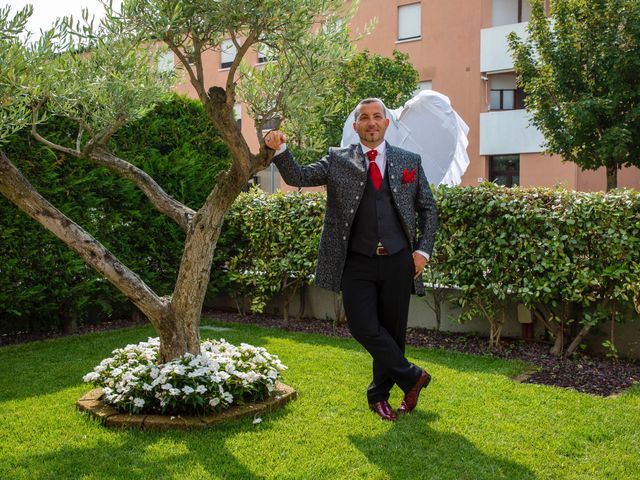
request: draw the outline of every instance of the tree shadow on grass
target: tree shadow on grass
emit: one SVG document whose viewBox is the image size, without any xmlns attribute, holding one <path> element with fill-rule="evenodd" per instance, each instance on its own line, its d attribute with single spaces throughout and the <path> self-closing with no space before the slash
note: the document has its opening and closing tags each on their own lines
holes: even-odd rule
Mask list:
<svg viewBox="0 0 640 480">
<path fill-rule="evenodd" d="M 85 446 L 68 446 L 57 449 L 53 452 L 27 454 L 17 459 L 15 469 L 18 475 L 25 474 L 25 478 L 94 478 L 104 480 L 163 478 L 217 478 L 247 480 L 258 480 L 266 477 L 253 472 L 238 459 L 228 444 L 235 436 L 254 431 L 258 428 L 264 432 L 271 428 L 274 422 L 283 420 L 288 413 L 286 408 L 270 413 L 259 426 L 253 425 L 250 420 L 235 421 L 201 430 L 142 431 L 134 429 L 110 430 L 98 440 L 93 442 L 88 434 Z M 256 451 L 251 453 L 257 457 L 264 457 L 266 463 L 269 452 L 261 451 L 255 446 Z M 99 422 L 88 418 L 88 422 Z M 103 426 L 96 427 L 107 430 Z"/>
<path fill-rule="evenodd" d="M 54 393 L 83 383 L 81 378 L 102 360 L 110 355 L 113 349 L 123 347 L 129 343 L 136 343 L 154 335 L 151 327 L 133 327 L 118 330 L 65 337 L 0 348 L 0 401 L 15 400 Z M 87 384 L 87 390 L 92 388 Z"/>
<path fill-rule="evenodd" d="M 434 414 L 415 411 L 409 416 L 402 417 L 380 436 L 349 436 L 350 441 L 366 456 L 370 463 L 374 464 L 387 473 L 391 479 L 403 480 L 407 478 L 468 480 L 486 480 L 508 479 L 528 480 L 538 478 L 531 470 L 510 460 L 494 457 L 480 451 L 469 441 L 460 434 L 441 432 L 434 429 L 429 425 L 438 417 Z"/>
</svg>

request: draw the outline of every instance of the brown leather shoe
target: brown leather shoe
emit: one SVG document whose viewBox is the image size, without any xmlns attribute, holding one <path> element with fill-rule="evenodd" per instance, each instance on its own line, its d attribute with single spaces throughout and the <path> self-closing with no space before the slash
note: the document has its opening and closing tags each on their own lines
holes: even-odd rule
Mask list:
<svg viewBox="0 0 640 480">
<path fill-rule="evenodd" d="M 427 387 L 432 377 L 423 369 L 420 377 L 418 381 L 409 391 L 405 393 L 404 397 L 398 409 L 398 413 L 409 413 L 414 410 L 418 402 L 419 394 L 422 389 Z"/>
<path fill-rule="evenodd" d="M 378 402 L 373 403 L 369 403 L 369 408 L 377 414 L 381 419 L 388 421 L 395 421 L 397 418 L 397 416 L 386 399 Z"/>
</svg>

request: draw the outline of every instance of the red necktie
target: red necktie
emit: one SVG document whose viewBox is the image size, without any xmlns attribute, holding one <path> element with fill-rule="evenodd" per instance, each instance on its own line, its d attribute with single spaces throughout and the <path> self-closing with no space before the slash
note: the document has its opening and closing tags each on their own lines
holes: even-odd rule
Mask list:
<svg viewBox="0 0 640 480">
<path fill-rule="evenodd" d="M 379 190 L 382 182 L 382 176 L 380 170 L 378 166 L 375 162 L 375 160 L 378 154 L 377 150 L 373 149 L 365 153 L 370 161 L 369 168 L 369 174 L 376 190 Z"/>
</svg>

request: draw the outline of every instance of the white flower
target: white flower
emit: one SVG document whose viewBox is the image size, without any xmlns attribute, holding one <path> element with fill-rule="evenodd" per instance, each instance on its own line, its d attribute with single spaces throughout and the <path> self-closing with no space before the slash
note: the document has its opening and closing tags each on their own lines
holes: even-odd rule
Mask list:
<svg viewBox="0 0 640 480">
<path fill-rule="evenodd" d="M 93 382 L 97 380 L 100 376 L 99 373 L 95 372 L 90 372 L 83 377 L 83 381 L 86 382 Z"/>
<path fill-rule="evenodd" d="M 265 388 L 272 392 L 280 371 L 286 368 L 275 355 L 270 355 L 263 347 L 255 347 L 244 343 L 237 347 L 223 340 L 202 342 L 201 347 L 201 355 L 186 354 L 182 357 L 164 364 L 157 364 L 160 343 L 158 338 L 149 338 L 147 342 L 132 344 L 120 349 L 113 350 L 111 357 L 103 359 L 95 369 L 83 377 L 84 382 L 94 382 L 102 386 L 106 402 L 124 409 L 132 405 L 136 410 L 145 406 L 152 408 L 164 407 L 169 404 L 188 409 L 192 395 L 207 396 L 207 400 L 212 407 L 231 405 L 239 388 L 256 385 L 255 391 Z M 193 378 L 196 383 L 196 388 L 185 384 L 186 378 Z M 148 392 L 148 398 L 138 398 L 134 392 Z M 215 392 L 216 398 L 210 397 L 208 392 Z"/>
<path fill-rule="evenodd" d="M 254 424 L 258 424 L 262 422 L 262 419 L 258 417 L 259 418 L 255 418 L 252 423 Z"/>
</svg>

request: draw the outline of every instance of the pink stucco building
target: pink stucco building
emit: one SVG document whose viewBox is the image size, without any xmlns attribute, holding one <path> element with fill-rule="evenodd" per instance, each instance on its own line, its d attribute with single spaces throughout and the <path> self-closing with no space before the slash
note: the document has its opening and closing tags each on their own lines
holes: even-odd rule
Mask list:
<svg viewBox="0 0 640 480">
<path fill-rule="evenodd" d="M 575 164 L 562 162 L 558 156 L 544 155 L 541 146 L 543 139 L 539 131 L 529 125 L 528 116 L 523 104 L 523 94 L 516 86 L 516 79 L 511 58 L 507 50 L 507 34 L 513 30 L 524 36 L 530 9 L 528 0 L 361 0 L 359 8 L 351 23 L 352 30 L 361 30 L 375 16 L 376 25 L 371 34 L 356 43 L 359 50 L 368 48 L 373 53 L 390 56 L 394 49 L 407 53 L 419 74 L 421 89 L 433 89 L 448 96 L 454 108 L 470 127 L 468 152 L 471 162 L 462 180 L 462 185 L 475 185 L 486 180 L 495 181 L 504 185 L 541 186 L 563 185 L 576 190 L 603 190 L 607 187 L 605 170 L 583 171 Z M 223 52 L 208 52 L 205 58 L 205 73 L 211 84 L 223 84 L 226 79 L 228 56 Z M 236 105 L 237 113 L 250 148 L 257 149 L 258 144 L 253 124 L 241 105 Z M 259 173 L 257 180 L 264 189 L 290 188 L 279 179 L 276 169 L 271 168 Z M 619 171 L 618 182 L 620 187 L 640 188 L 640 169 L 632 168 Z M 259 64 L 261 60 L 258 52 L 251 51 L 246 59 Z M 185 83 L 176 87 L 179 92 L 193 94 L 191 86 Z"/>
</svg>

